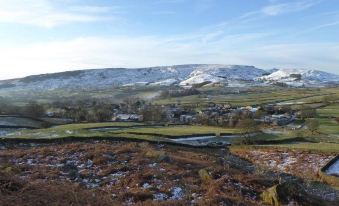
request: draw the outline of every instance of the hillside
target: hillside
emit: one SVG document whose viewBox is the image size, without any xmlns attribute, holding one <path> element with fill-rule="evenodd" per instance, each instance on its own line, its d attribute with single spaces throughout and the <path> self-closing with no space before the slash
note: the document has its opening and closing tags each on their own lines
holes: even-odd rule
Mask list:
<svg viewBox="0 0 339 206">
<path fill-rule="evenodd" d="M 271 74 L 258 78 L 266 82 L 280 82 L 285 83 L 292 86 L 303 86 L 301 85 L 309 86 L 326 85 L 339 82 L 339 76 L 334 74 L 329 73 L 322 71 L 317 70 L 295 69 L 281 69 L 277 70 L 273 70 Z"/>
<path fill-rule="evenodd" d="M 204 83 L 222 83 L 231 87 L 234 86 L 236 87 L 245 85 L 249 86 L 254 85 L 267 85 L 279 82 L 292 86 L 322 86 L 330 84 L 335 84 L 339 83 L 339 76 L 325 72 L 316 70 L 294 69 L 277 69 L 269 71 L 264 70 L 251 66 L 239 65 L 197 64 L 191 64 L 189 65 L 163 66 L 157 67 L 131 69 L 121 68 L 98 69 L 73 71 L 59 73 L 35 75 L 19 79 L 7 80 L 0 81 L 0 89 L 31 90 L 37 90 L 69 89 L 83 88 L 99 89 L 124 86 L 143 85 L 159 85 L 164 86 L 175 85 L 186 86 Z"/>
</svg>

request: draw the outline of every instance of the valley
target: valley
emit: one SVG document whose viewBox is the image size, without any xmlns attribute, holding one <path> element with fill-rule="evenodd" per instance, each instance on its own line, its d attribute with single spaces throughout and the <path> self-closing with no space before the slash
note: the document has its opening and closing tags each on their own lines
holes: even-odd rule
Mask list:
<svg viewBox="0 0 339 206">
<path fill-rule="evenodd" d="M 337 173 L 329 163 L 339 156 L 339 126 L 338 122 L 339 88 L 334 84 L 330 86 L 321 78 L 310 77 L 318 72 L 305 72 L 300 75 L 309 79 L 304 81 L 302 86 L 288 83 L 292 79 L 289 72 L 283 84 L 275 84 L 276 74 L 266 74 L 269 81 L 258 81 L 264 72 L 250 67 L 245 67 L 254 73 L 244 78 L 247 71 L 239 73 L 236 65 L 226 69 L 210 65 L 198 65 L 196 70 L 190 67 L 178 72 L 183 66 L 178 66 L 175 70 L 166 68 L 140 69 L 136 73 L 156 72 L 156 81 L 171 82 L 171 85 L 150 83 L 144 84 L 130 84 L 134 79 L 123 80 L 115 85 L 111 85 L 112 78 L 92 84 L 89 75 L 105 72 L 111 75 L 114 71 L 104 70 L 44 75 L 9 81 L 16 85 L 0 89 L 1 102 L 0 131 L 0 199 L 6 202 L 20 193 L 20 198 L 16 198 L 13 204 L 23 204 L 29 196 L 39 200 L 42 206 L 56 197 L 63 205 L 67 201 L 93 205 L 96 198 L 100 198 L 100 205 L 276 205 L 271 199 L 278 200 L 280 205 L 336 205 L 339 200 L 338 188 L 339 182 Z M 237 79 L 237 86 L 231 86 L 230 82 L 232 78 Z M 52 192 L 56 194 L 40 197 L 36 195 Z M 82 82 L 77 79 L 86 78 L 86 86 L 81 86 Z M 220 72 L 229 77 L 227 82 L 220 76 Z M 179 81 L 168 81 L 175 76 Z M 54 192 L 58 188 L 66 188 L 59 192 Z M 232 72 L 239 74 L 236 78 Z M 96 197 L 88 198 L 89 194 Z M 62 84 L 60 78 L 65 78 Z M 69 86 L 74 79 L 74 85 Z"/>
</svg>

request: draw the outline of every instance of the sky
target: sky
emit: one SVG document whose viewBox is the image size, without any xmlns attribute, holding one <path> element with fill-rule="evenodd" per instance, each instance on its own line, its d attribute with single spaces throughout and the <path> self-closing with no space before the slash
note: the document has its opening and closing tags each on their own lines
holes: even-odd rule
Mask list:
<svg viewBox="0 0 339 206">
<path fill-rule="evenodd" d="M 125 67 L 130 68 L 166 65 L 189 64 L 229 64 L 252 65 L 262 69 L 281 68 L 298 68 L 317 69 L 339 74 L 339 0 L 333 0 L 146 0 L 0 0 L 0 79 L 16 78 L 34 74 L 48 73 L 72 70 L 100 68 Z"/>
</svg>

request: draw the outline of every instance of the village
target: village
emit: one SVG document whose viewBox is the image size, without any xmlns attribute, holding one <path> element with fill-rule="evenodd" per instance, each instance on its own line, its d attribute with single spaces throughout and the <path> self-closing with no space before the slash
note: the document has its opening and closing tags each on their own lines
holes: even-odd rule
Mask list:
<svg viewBox="0 0 339 206">
<path fill-rule="evenodd" d="M 246 118 L 253 119 L 255 122 L 267 125 L 278 126 L 282 126 L 290 124 L 296 119 L 299 114 L 300 117 L 300 112 L 293 110 L 287 106 L 280 106 L 272 104 L 254 107 L 255 106 L 237 107 L 227 104 L 218 104 L 211 102 L 205 108 L 195 108 L 191 106 L 183 105 L 170 105 L 162 106 L 146 105 L 139 108 L 139 112 L 126 113 L 122 108 L 126 108 L 126 105 L 115 105 L 115 110 L 113 108 L 112 121 L 164 121 L 173 124 L 196 124 L 231 127 L 235 127 L 240 120 Z M 156 107 L 157 114 L 153 114 L 149 111 Z"/>
</svg>

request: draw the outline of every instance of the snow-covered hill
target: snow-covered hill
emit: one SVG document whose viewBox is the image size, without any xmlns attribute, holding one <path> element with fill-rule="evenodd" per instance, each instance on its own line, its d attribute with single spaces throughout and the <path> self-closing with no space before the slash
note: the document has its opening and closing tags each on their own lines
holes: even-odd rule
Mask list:
<svg viewBox="0 0 339 206">
<path fill-rule="evenodd" d="M 329 73 L 322 71 L 317 70 L 295 69 L 281 69 L 273 71 L 270 75 L 264 76 L 263 76 L 257 79 L 264 81 L 264 82 L 273 83 L 277 82 L 284 83 L 291 86 L 315 86 L 320 85 L 318 86 L 325 85 L 335 83 L 339 83 L 339 75 Z"/>
<path fill-rule="evenodd" d="M 87 70 L 75 71 L 51 74 L 47 74 L 31 76 L 15 80 L 0 81 L 0 86 L 11 86 L 28 88 L 41 89 L 72 88 L 85 88 L 89 87 L 100 88 L 111 86 L 123 86 L 152 84 L 153 85 L 165 85 L 178 84 L 185 81 L 188 85 L 200 83 L 207 81 L 216 82 L 221 80 L 234 79 L 242 79 L 251 80 L 262 75 L 265 71 L 251 66 L 240 66 L 218 65 L 178 65 L 176 66 L 168 66 L 147 68 L 131 69 L 118 68 L 114 69 L 105 69 Z"/>
<path fill-rule="evenodd" d="M 257 68 L 253 66 L 228 65 L 207 65 L 207 66 L 200 68 L 195 69 L 189 76 L 186 80 L 181 82 L 180 85 L 189 85 L 207 82 L 215 83 L 219 82 L 223 82 L 227 83 L 229 81 L 236 80 L 240 80 L 253 81 L 267 72 Z"/>
<path fill-rule="evenodd" d="M 0 81 L 0 89 L 13 88 L 17 89 L 50 90 L 61 88 L 92 88 L 97 89 L 118 86 L 129 86 L 134 85 L 138 86 L 147 85 L 179 85 L 184 86 L 205 83 L 221 83 L 231 86 L 239 86 L 264 85 L 273 84 L 279 82 L 294 86 L 321 85 L 332 83 L 339 83 L 339 76 L 337 75 L 315 70 L 287 69 L 276 69 L 268 71 L 257 68 L 253 66 L 233 65 L 203 64 L 191 64 L 187 65 L 166 66 L 146 68 L 130 69 L 121 68 L 84 70 L 66 72 L 51 74 L 46 74 L 30 76 L 20 79 Z"/>
</svg>

